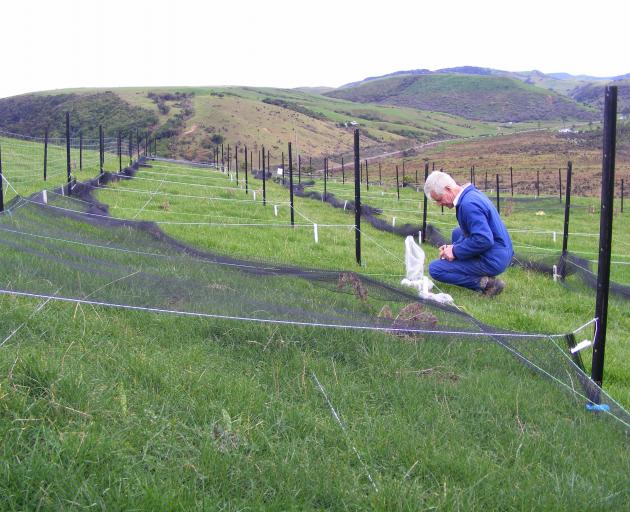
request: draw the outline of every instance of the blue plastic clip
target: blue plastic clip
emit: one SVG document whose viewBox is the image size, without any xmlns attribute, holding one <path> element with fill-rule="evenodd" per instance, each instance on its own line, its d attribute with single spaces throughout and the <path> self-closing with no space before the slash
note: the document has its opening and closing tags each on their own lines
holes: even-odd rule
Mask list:
<svg viewBox="0 0 630 512">
<path fill-rule="evenodd" d="M 587 403 L 586 405 L 586 409 L 590 411 L 598 412 L 603 411 L 607 412 L 610 411 L 610 406 L 607 404 L 601 404 Z"/>
</svg>

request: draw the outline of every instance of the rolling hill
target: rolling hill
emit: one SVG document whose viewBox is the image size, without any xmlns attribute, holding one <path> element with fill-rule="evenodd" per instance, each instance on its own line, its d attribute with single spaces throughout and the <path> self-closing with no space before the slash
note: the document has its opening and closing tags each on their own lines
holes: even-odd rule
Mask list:
<svg viewBox="0 0 630 512">
<path fill-rule="evenodd" d="M 584 121 L 598 119 L 598 114 L 594 109 L 581 105 L 570 99 L 557 93 L 511 78 L 491 76 L 437 73 L 433 74 L 403 75 L 384 79 L 368 81 L 356 86 L 343 88 L 327 93 L 327 96 L 355 102 L 383 104 L 443 112 L 467 118 L 492 122 L 519 122 L 537 120 L 557 120 L 569 118 Z"/>
</svg>

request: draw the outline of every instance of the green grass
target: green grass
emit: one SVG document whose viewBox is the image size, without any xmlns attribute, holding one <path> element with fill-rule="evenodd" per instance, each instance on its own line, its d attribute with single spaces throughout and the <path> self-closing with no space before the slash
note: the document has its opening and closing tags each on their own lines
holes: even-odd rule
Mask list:
<svg viewBox="0 0 630 512">
<path fill-rule="evenodd" d="M 618 424 L 585 412 L 583 403 L 522 365 L 498 345 L 454 339 L 406 339 L 376 333 L 277 326 L 178 317 L 51 302 L 35 315 L 36 300 L 0 295 L 3 318 L 0 341 L 22 323 L 26 324 L 0 350 L 0 508 L 6 510 L 42 509 L 239 510 L 422 510 L 623 509 L 630 498 L 626 479 L 630 465 L 627 440 Z M 308 226 L 289 228 L 288 190 L 268 182 L 268 206 L 261 205 L 261 182 L 250 178 L 248 195 L 225 175 L 212 171 L 156 162 L 153 168 L 140 170 L 136 179 L 118 183 L 96 194 L 114 216 L 164 222 L 198 222 L 206 225 L 159 224 L 166 233 L 197 247 L 230 255 L 318 268 L 342 268 L 376 275 L 393 284 L 404 275 L 403 239 L 363 225 L 363 267 L 354 262 L 354 233 L 346 227 L 323 227 L 353 224 L 353 214 L 312 200 L 296 198 L 296 222 Z M 566 332 L 592 318 L 594 294 L 576 286 L 570 291 L 535 273 L 512 267 L 505 273 L 509 288 L 493 301 L 464 290 L 444 287 L 468 313 L 499 327 L 536 332 Z M 627 304 L 611 297 L 605 387 L 626 406 L 630 405 Z M 392 194 L 396 189 L 371 186 L 363 202 L 383 208 L 385 218 L 421 222 L 418 193 L 403 189 L 400 203 Z M 550 210 L 542 217 L 515 208 L 505 221 L 513 229 L 556 230 L 561 216 Z M 592 232 L 598 225 L 597 216 L 576 207 L 571 231 Z M 514 233 L 515 243 L 557 248 L 549 237 Z M 431 205 L 428 219 L 445 230 L 454 225 L 454 218 Z M 347 427 L 346 438 L 313 378 L 318 379 Z M 592 250 L 589 237 L 571 237 L 571 250 Z M 616 217 L 615 247 L 629 242 Z M 328 188 L 341 198 L 353 189 L 330 183 Z M 543 339 L 534 341 L 541 352 L 556 350 Z M 207 223 L 246 223 L 266 225 L 224 227 Z M 320 224 L 318 244 L 313 239 L 312 222 Z M 434 248 L 425 247 L 428 257 L 437 256 Z"/>
</svg>

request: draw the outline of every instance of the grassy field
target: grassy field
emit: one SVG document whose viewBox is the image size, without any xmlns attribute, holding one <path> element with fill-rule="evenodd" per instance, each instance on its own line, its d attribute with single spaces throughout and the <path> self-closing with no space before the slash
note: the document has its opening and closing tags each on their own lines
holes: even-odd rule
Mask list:
<svg viewBox="0 0 630 512">
<path fill-rule="evenodd" d="M 518 362 L 499 345 L 454 338 L 408 339 L 376 333 L 198 319 L 51 302 L 36 310 L 43 301 L 2 295 L 0 301 L 3 317 L 0 339 L 0 508 L 7 510 L 112 509 L 167 510 L 422 510 L 623 509 L 630 498 L 627 482 L 630 459 L 627 437 L 619 424 L 584 411 L 584 403 Z M 96 193 L 115 218 L 155 221 L 168 234 L 197 248 L 256 260 L 310 267 L 354 270 L 396 285 L 404 275 L 403 238 L 363 226 L 363 266 L 354 262 L 353 214 L 310 199 L 295 198 L 296 228 L 289 227 L 288 190 L 268 182 L 266 207 L 262 205 L 262 183 L 249 175 L 247 183 L 214 170 L 154 162 L 131 179 L 118 182 Z M 594 315 L 594 293 L 570 280 L 568 289 L 534 272 L 512 267 L 506 272 L 507 290 L 497 298 L 487 301 L 472 292 L 444 286 L 461 308 L 486 323 L 517 331 L 563 333 L 582 325 Z M 626 407 L 630 406 L 630 389 L 627 303 L 611 296 L 605 388 Z M 516 203 L 505 217 L 518 249 L 535 255 L 559 248 L 549 233 L 561 229 L 561 209 L 548 207 L 540 217 Z M 405 187 L 398 201 L 394 188 L 373 186 L 363 191 L 365 203 L 382 208 L 384 219 L 421 223 L 420 194 Z M 586 235 L 597 231 L 598 217 L 588 208 L 589 199 L 574 199 L 570 250 L 589 253 L 596 249 L 596 239 Z M 617 261 L 623 261 L 629 239 L 616 216 L 613 252 Z M 430 205 L 428 220 L 447 232 L 455 223 L 454 216 Z M 352 197 L 352 187 L 332 182 L 326 188 L 340 198 Z M 532 350 L 552 353 L 558 349 L 541 337 Z M 613 279 L 630 283 L 623 265 L 613 266 Z M 27 183 L 23 190 L 31 191 L 45 184 Z M 436 257 L 436 249 L 424 247 L 429 257 Z M 340 415 L 344 428 L 336 421 L 331 408 Z M 319 179 L 312 188 L 324 190 Z"/>
</svg>

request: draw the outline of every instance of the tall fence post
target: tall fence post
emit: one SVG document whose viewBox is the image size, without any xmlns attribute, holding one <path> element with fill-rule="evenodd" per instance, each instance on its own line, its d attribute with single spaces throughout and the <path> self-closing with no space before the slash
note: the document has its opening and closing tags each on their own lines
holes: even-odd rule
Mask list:
<svg viewBox="0 0 630 512">
<path fill-rule="evenodd" d="M 328 163 L 328 159 L 326 156 L 324 159 L 323 174 L 324 182 L 324 186 L 323 201 L 327 201 L 327 176 L 328 174 L 327 169 Z"/>
<path fill-rule="evenodd" d="M 427 207 L 428 199 L 424 190 L 424 185 L 423 187 L 423 195 L 424 199 L 423 204 L 423 210 L 422 233 L 422 242 L 426 242 L 426 236 L 427 214 Z M 424 173 L 424 178 L 425 184 L 428 177 L 429 166 L 428 162 L 425 162 Z"/>
<path fill-rule="evenodd" d="M 624 179 L 622 179 L 621 182 L 621 198 L 620 196 L 621 202 L 621 206 L 620 204 L 621 209 L 620 210 L 622 214 L 623 212 L 624 194 Z"/>
<path fill-rule="evenodd" d="M 512 198 L 514 196 L 514 192 L 513 177 L 513 169 L 511 165 L 510 168 L 510 178 L 511 194 Z"/>
<path fill-rule="evenodd" d="M 599 320 L 593 344 L 592 367 L 591 378 L 600 386 L 602 385 L 607 322 L 611 253 L 613 214 L 616 136 L 617 98 L 617 86 L 605 86 L 605 96 L 603 142 L 602 177 L 600 221 L 600 235 L 597 289 L 595 316 Z"/>
<path fill-rule="evenodd" d="M 263 182 L 263 205 L 266 205 L 266 174 L 263 174 L 264 177 Z M 271 173 L 270 158 L 270 151 L 268 148 L 267 153 L 267 171 Z"/>
<path fill-rule="evenodd" d="M 560 267 L 559 274 L 561 279 L 564 280 L 566 276 L 566 264 L 568 245 L 570 214 L 571 189 L 572 169 L 572 163 L 570 160 L 567 164 L 567 173 L 566 180 L 565 201 L 564 224 L 562 251 L 560 262 Z"/>
<path fill-rule="evenodd" d="M 79 168 L 82 172 L 83 168 L 83 135 L 82 131 L 79 135 Z"/>
<path fill-rule="evenodd" d="M 536 197 L 539 198 L 540 194 L 540 172 L 541 171 L 537 170 L 536 187 Z"/>
<path fill-rule="evenodd" d="M 381 168 L 381 164 L 379 161 L 379 184 L 381 187 L 383 183 L 382 182 L 382 175 Z"/>
<path fill-rule="evenodd" d="M 497 211 L 499 214 L 500 216 L 500 197 L 499 184 L 500 186 L 499 179 L 499 174 L 496 174 L 496 197 Z"/>
<path fill-rule="evenodd" d="M 366 184 L 366 190 L 370 191 L 369 190 L 369 179 L 368 162 L 366 158 L 365 161 L 365 166 Z"/>
<path fill-rule="evenodd" d="M 298 184 L 301 184 L 301 156 L 302 155 L 298 154 Z M 264 155 L 263 157 L 263 162 L 264 160 Z"/>
<path fill-rule="evenodd" d="M 285 166 L 284 157 L 284 153 L 283 151 L 281 156 L 282 166 L 282 185 L 286 184 L 285 183 Z"/>
<path fill-rule="evenodd" d="M 70 141 L 70 113 L 66 111 L 66 153 L 67 173 L 68 195 L 71 195 L 71 164 Z"/>
<path fill-rule="evenodd" d="M 128 146 L 129 166 L 131 166 L 133 162 L 133 133 L 131 130 L 129 131 Z"/>
<path fill-rule="evenodd" d="M 354 136 L 354 167 L 355 189 L 355 252 L 357 264 L 361 266 L 361 230 L 360 226 L 361 218 L 360 183 L 360 162 L 359 133 L 359 129 L 355 129 Z"/>
<path fill-rule="evenodd" d="M 244 149 L 245 151 L 245 191 L 247 195 L 248 193 L 248 154 L 247 147 L 246 145 Z M 263 188 L 264 186 L 264 181 L 263 183 Z"/>
<path fill-rule="evenodd" d="M 99 125 L 99 167 L 101 175 L 103 171 L 104 156 L 103 139 L 103 132 L 102 125 Z"/>
<path fill-rule="evenodd" d="M 396 181 L 397 195 L 397 199 L 400 200 L 400 196 L 399 177 L 399 172 L 398 165 L 396 165 Z"/>
<path fill-rule="evenodd" d="M 561 168 L 558 168 L 558 175 L 559 193 L 559 199 L 561 203 L 562 201 L 562 183 Z"/>
<path fill-rule="evenodd" d="M 140 156 L 140 145 L 139 128 L 136 128 L 136 145 L 137 159 L 139 162 Z"/>
<path fill-rule="evenodd" d="M 118 132 L 117 144 L 119 163 L 119 172 L 122 172 L 122 135 L 120 129 Z"/>
<path fill-rule="evenodd" d="M 345 184 L 345 171 L 344 158 L 342 155 L 341 159 L 342 173 L 342 184 L 346 185 Z"/>
<path fill-rule="evenodd" d="M 289 172 L 289 177 L 290 199 L 290 208 L 291 226 L 294 226 L 294 202 L 293 179 L 292 156 L 292 145 L 290 141 L 288 144 Z"/>
<path fill-rule="evenodd" d="M 238 145 L 237 145 L 234 152 L 235 154 L 235 162 L 236 182 L 236 186 L 238 189 L 239 185 L 239 177 L 238 158 Z"/>
<path fill-rule="evenodd" d="M 264 146 L 261 147 L 262 159 L 262 174 L 263 196 L 263 206 L 267 205 L 266 204 L 266 179 L 265 156 L 265 150 Z M 247 153 L 247 149 L 245 147 L 245 153 Z M 246 157 L 246 167 L 247 165 L 247 155 Z M 267 162 L 267 165 L 269 165 L 269 162 Z"/>
<path fill-rule="evenodd" d="M 48 151 L 48 147 L 49 129 L 47 126 L 45 130 L 44 152 L 43 173 L 43 178 L 45 182 L 47 179 L 47 167 Z"/>
<path fill-rule="evenodd" d="M 245 193 L 249 195 L 249 181 L 247 171 L 247 146 L 245 146 Z M 250 150 L 250 161 L 252 155 Z"/>
</svg>

